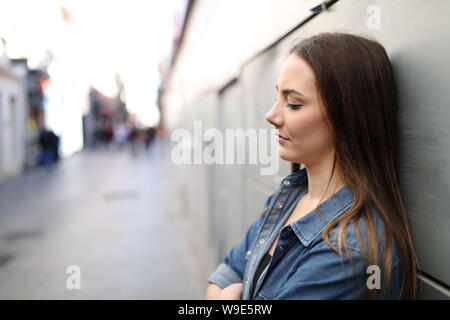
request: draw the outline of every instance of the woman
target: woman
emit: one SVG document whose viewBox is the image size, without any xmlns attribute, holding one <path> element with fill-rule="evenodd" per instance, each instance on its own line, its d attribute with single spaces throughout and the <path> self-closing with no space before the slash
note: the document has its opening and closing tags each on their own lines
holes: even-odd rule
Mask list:
<svg viewBox="0 0 450 320">
<path fill-rule="evenodd" d="M 378 42 L 354 35 L 339 33 L 325 33 L 308 38 L 293 47 L 282 69 L 277 84 L 278 97 L 265 119 L 278 130 L 279 156 L 292 163 L 292 173 L 282 181 L 279 189 L 269 197 L 262 215 L 250 226 L 244 239 L 232 249 L 208 280 L 209 284 L 206 299 L 398 299 L 411 299 L 415 297 L 417 263 L 398 185 L 397 140 L 397 104 L 394 74 L 386 51 Z"/>
</svg>

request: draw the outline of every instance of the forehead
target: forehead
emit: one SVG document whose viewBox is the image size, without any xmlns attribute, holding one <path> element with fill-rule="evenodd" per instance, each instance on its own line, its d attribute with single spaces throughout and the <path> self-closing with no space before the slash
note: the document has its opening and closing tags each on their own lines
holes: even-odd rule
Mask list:
<svg viewBox="0 0 450 320">
<path fill-rule="evenodd" d="M 315 77 L 313 71 L 309 65 L 301 58 L 294 54 L 291 54 L 286 60 L 283 65 L 280 74 L 278 81 L 278 86 L 279 90 L 286 89 L 295 89 L 305 94 L 311 94 L 315 92 Z"/>
</svg>

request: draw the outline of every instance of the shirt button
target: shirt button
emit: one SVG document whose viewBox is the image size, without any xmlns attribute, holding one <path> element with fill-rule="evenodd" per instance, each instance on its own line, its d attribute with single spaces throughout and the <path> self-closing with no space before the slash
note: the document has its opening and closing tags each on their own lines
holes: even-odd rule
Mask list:
<svg viewBox="0 0 450 320">
<path fill-rule="evenodd" d="M 279 250 L 282 251 L 284 251 L 284 248 L 281 246 L 279 246 Z"/>
<path fill-rule="evenodd" d="M 276 206 L 278 207 L 276 208 L 282 208 L 283 207 L 283 203 L 279 202 L 278 202 Z"/>
<path fill-rule="evenodd" d="M 249 280 L 248 278 L 245 283 L 247 284 L 245 285 L 248 285 L 250 281 Z"/>
<path fill-rule="evenodd" d="M 286 186 L 290 184 L 290 181 L 288 180 L 284 180 L 284 185 L 286 185 Z"/>
<path fill-rule="evenodd" d="M 249 251 L 248 250 L 246 254 L 247 256 L 251 254 L 251 250 L 250 250 Z"/>
<path fill-rule="evenodd" d="M 260 239 L 259 243 L 262 244 L 266 241 L 264 239 Z"/>
</svg>

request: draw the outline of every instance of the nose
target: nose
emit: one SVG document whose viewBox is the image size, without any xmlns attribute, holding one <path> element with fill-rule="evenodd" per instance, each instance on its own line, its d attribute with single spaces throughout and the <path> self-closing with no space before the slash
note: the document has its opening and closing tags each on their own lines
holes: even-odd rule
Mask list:
<svg viewBox="0 0 450 320">
<path fill-rule="evenodd" d="M 277 104 L 275 103 L 270 110 L 266 113 L 265 118 L 268 122 L 277 128 L 281 127 L 283 121 L 281 113 L 278 109 L 277 106 Z"/>
</svg>

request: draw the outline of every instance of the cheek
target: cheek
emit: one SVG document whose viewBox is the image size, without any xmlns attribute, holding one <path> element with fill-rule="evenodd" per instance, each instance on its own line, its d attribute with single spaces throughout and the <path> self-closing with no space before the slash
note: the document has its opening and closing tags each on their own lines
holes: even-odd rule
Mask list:
<svg viewBox="0 0 450 320">
<path fill-rule="evenodd" d="M 312 117 L 299 119 L 290 125 L 289 133 L 292 140 L 292 144 L 298 147 L 299 151 L 311 152 L 318 151 L 322 149 L 327 148 L 331 145 L 332 139 L 331 133 L 328 127 L 322 117 L 318 116 L 314 116 Z"/>
<path fill-rule="evenodd" d="M 291 118 L 287 125 L 290 138 L 293 140 L 293 143 L 299 143 L 315 135 L 317 130 L 320 126 L 320 120 L 316 117 L 312 115 L 300 115 L 295 118 Z"/>
</svg>

